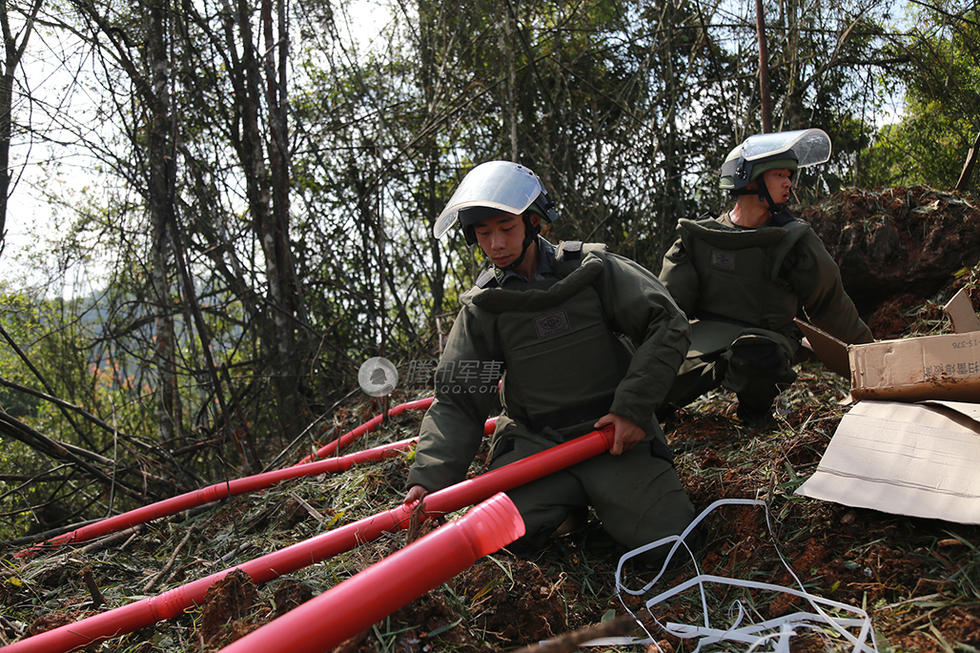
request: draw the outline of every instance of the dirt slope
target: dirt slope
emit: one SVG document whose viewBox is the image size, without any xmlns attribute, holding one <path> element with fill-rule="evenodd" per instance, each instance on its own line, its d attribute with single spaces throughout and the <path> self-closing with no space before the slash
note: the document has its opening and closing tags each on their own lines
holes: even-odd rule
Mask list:
<svg viewBox="0 0 980 653">
<path fill-rule="evenodd" d="M 972 268 L 980 258 L 980 202 L 957 193 L 917 186 L 873 190 L 845 189 L 816 206 L 798 209 L 797 214 L 811 224 L 839 264 L 844 286 L 879 338 L 893 337 L 909 325 L 894 321 L 895 314 L 917 307 L 941 290 L 954 289 L 956 274 Z"/>
</svg>

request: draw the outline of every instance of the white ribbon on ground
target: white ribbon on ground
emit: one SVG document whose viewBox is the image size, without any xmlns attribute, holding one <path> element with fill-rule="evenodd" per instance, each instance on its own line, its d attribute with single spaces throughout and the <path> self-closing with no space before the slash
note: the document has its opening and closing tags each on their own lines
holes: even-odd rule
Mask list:
<svg viewBox="0 0 980 653">
<path fill-rule="evenodd" d="M 679 535 L 665 537 L 624 554 L 620 559 L 615 574 L 617 595 L 621 603 L 648 635 L 648 639 L 622 638 L 618 645 L 652 644 L 660 651 L 655 639 L 622 598 L 622 592 L 636 597 L 647 595 L 670 568 L 674 556 L 682 546 L 694 564 L 695 576 L 645 601 L 645 607 L 656 624 L 666 633 L 682 639 L 698 639 L 695 653 L 705 646 L 724 641 L 748 645 L 747 652 L 764 650 L 776 653 L 790 653 L 790 639 L 804 629 L 825 633 L 830 630 L 838 643 L 846 642 L 853 653 L 878 653 L 874 630 L 866 610 L 820 597 L 808 592 L 776 546 L 768 506 L 764 501 L 748 499 L 722 499 L 712 503 Z M 726 505 L 760 506 L 765 512 L 766 524 L 775 549 L 783 565 L 799 588 L 701 573 L 695 556 L 685 540 L 708 514 L 717 508 Z M 748 621 L 749 616 L 740 600 L 735 600 L 729 610 L 734 616 L 730 624 L 720 628 L 711 625 L 705 585 L 711 583 L 788 594 L 807 600 L 813 612 L 796 612 L 756 623 Z M 695 587 L 699 592 L 704 624 L 661 623 L 653 611 L 655 605 Z M 671 545 L 660 571 L 654 579 L 638 590 L 624 586 L 622 579 L 624 565 L 631 559 L 667 544 Z M 828 612 L 845 613 L 853 616 L 835 616 Z"/>
</svg>

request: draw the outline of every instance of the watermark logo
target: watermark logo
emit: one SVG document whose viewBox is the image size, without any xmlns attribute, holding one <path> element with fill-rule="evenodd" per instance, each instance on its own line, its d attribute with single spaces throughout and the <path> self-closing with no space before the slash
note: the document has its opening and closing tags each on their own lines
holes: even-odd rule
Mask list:
<svg viewBox="0 0 980 653">
<path fill-rule="evenodd" d="M 365 393 L 373 397 L 389 396 L 402 378 L 406 391 L 431 389 L 438 393 L 493 394 L 497 392 L 504 365 L 502 361 L 492 360 L 452 360 L 440 362 L 434 359 L 418 359 L 409 361 L 405 375 L 400 377 L 394 364 L 382 357 L 374 357 L 365 361 L 358 370 L 358 383 Z"/>
<path fill-rule="evenodd" d="M 371 397 L 381 397 L 389 395 L 396 387 L 398 380 L 398 372 L 394 365 L 388 360 L 382 357 L 373 357 L 363 362 L 358 371 L 358 382 L 362 390 Z"/>
</svg>

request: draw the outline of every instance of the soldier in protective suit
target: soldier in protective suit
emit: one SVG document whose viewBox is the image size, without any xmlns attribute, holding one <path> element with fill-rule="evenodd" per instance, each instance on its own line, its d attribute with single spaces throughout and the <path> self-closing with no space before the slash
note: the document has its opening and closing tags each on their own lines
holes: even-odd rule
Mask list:
<svg viewBox="0 0 980 653">
<path fill-rule="evenodd" d="M 679 219 L 679 237 L 665 255 L 659 278 L 691 319 L 692 345 L 665 402 L 663 413 L 686 404 L 719 384 L 736 393 L 738 418 L 753 426 L 772 425 L 772 403 L 782 388 L 796 380 L 792 363 L 800 348 L 800 335 L 793 322 L 802 308 L 811 322 L 847 343 L 868 343 L 874 338 L 843 288 L 838 267 L 810 226 L 791 215 L 786 207 L 796 169 L 828 161 L 831 151 L 830 138 L 819 128 L 752 136 L 731 151 L 721 169 L 720 187 L 735 196 L 735 208 L 717 217 L 705 216 L 697 220 Z"/>
<path fill-rule="evenodd" d="M 526 535 L 511 547 L 526 551 L 540 546 L 572 517 L 591 505 L 610 536 L 630 548 L 679 532 L 693 519 L 693 508 L 675 473 L 665 439 L 653 414 L 666 393 L 689 345 L 687 319 L 652 273 L 628 259 L 606 252 L 604 245 L 565 241 L 556 247 L 538 234 L 542 220 L 553 221 L 557 214 L 538 177 L 523 165 L 495 160 L 475 167 L 466 175 L 433 227 L 438 238 L 458 221 L 469 244 L 478 244 L 492 265 L 479 276 L 475 287 L 466 292 L 436 370 L 435 400 L 422 420 L 418 446 L 408 479 L 407 505 L 421 499 L 426 494 L 463 480 L 482 440 L 484 422 L 496 405 L 496 379 L 475 379 L 474 368 L 502 370 L 500 402 L 504 409 L 496 424 L 490 467 L 495 469 L 606 425 L 614 424 L 615 442 L 609 452 L 507 492 L 524 518 Z"/>
</svg>

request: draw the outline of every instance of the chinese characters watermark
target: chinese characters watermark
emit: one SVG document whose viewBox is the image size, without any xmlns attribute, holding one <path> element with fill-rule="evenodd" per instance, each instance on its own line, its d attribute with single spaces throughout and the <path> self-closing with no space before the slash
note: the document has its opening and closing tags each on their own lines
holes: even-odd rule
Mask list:
<svg viewBox="0 0 980 653">
<path fill-rule="evenodd" d="M 432 389 L 437 393 L 495 394 L 504 368 L 503 361 L 495 360 L 464 359 L 439 362 L 435 359 L 416 359 L 408 361 L 406 373 L 400 377 L 396 368 L 389 360 L 379 357 L 369 359 L 362 364 L 358 372 L 358 381 L 361 388 L 368 395 L 378 397 L 390 395 L 398 384 L 399 378 L 403 379 L 403 389 L 425 390 Z"/>
</svg>

